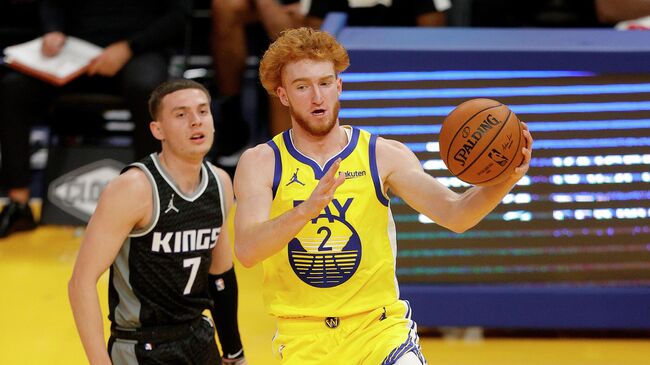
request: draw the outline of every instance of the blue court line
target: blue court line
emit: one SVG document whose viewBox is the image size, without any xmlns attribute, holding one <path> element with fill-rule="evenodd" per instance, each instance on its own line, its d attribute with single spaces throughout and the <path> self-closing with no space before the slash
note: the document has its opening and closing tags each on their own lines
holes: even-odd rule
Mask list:
<svg viewBox="0 0 650 365">
<path fill-rule="evenodd" d="M 340 100 L 396 100 L 407 99 L 452 98 L 502 97 L 517 96 L 540 96 L 573 95 L 616 94 L 622 94 L 643 93 L 650 92 L 650 83 L 642 84 L 622 84 L 588 85 L 542 86 L 512 87 L 470 88 L 436 89 L 369 90 L 365 90 L 343 91 Z"/>
<path fill-rule="evenodd" d="M 617 102 L 595 103 L 541 104 L 513 105 L 508 106 L 518 115 L 529 114 L 579 113 L 606 112 L 643 111 L 650 110 L 650 101 L 641 101 L 637 102 Z M 455 107 L 453 106 L 441 106 L 437 107 L 405 107 L 383 108 L 342 108 L 338 117 L 351 119 L 358 118 L 391 117 L 416 117 L 447 116 Z"/>
<path fill-rule="evenodd" d="M 596 74 L 592 72 L 580 71 L 539 71 L 535 70 L 521 71 L 489 71 L 456 70 L 454 71 L 404 72 L 361 73 L 343 73 L 341 76 L 344 82 L 369 82 L 402 81 L 420 81 L 443 80 L 465 80 L 488 79 L 505 79 L 528 78 L 551 78 L 574 77 L 584 77 L 595 76 Z"/>
</svg>

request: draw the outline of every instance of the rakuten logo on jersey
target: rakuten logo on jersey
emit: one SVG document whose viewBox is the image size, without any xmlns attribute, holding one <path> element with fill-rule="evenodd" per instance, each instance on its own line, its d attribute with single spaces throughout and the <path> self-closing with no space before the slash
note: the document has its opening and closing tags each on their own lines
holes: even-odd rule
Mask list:
<svg viewBox="0 0 650 365">
<path fill-rule="evenodd" d="M 211 249 L 216 245 L 216 241 L 220 232 L 221 228 L 219 228 L 178 231 L 174 232 L 154 232 L 151 251 L 156 252 L 171 253 L 188 252 Z"/>
</svg>

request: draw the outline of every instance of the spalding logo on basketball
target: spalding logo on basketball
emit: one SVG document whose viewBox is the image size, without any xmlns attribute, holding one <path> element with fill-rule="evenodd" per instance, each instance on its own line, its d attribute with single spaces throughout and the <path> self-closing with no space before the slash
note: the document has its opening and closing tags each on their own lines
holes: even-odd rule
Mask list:
<svg viewBox="0 0 650 365">
<path fill-rule="evenodd" d="M 515 114 L 505 105 L 497 101 L 488 99 L 472 99 L 461 104 L 451 112 L 443 122 L 439 137 L 440 153 L 442 159 L 451 173 L 465 182 L 476 185 L 492 185 L 502 182 L 510 176 L 516 167 L 522 163 L 523 157 L 521 151 L 524 140 L 519 120 Z"/>
<path fill-rule="evenodd" d="M 336 199 L 317 217 L 308 222 L 296 237 L 288 243 L 288 256 L 291 266 L 298 277 L 304 282 L 314 287 L 325 288 L 338 286 L 351 278 L 358 268 L 361 258 L 361 241 L 356 231 L 345 219 L 345 212 L 354 199 L 350 198 L 342 204 Z"/>
</svg>

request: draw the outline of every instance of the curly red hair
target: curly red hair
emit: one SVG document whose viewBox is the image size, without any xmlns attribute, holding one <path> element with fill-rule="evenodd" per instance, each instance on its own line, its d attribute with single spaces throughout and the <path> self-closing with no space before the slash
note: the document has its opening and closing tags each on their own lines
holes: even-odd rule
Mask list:
<svg viewBox="0 0 650 365">
<path fill-rule="evenodd" d="M 334 64 L 334 69 L 337 75 L 344 71 L 350 64 L 349 57 L 346 50 L 333 36 L 326 32 L 304 27 L 283 31 L 281 34 L 269 47 L 265 53 L 260 63 L 259 72 L 261 82 L 263 86 L 269 94 L 277 96 L 276 91 L 281 84 L 281 73 L 284 66 L 289 63 L 307 59 L 319 61 L 330 61 Z"/>
</svg>

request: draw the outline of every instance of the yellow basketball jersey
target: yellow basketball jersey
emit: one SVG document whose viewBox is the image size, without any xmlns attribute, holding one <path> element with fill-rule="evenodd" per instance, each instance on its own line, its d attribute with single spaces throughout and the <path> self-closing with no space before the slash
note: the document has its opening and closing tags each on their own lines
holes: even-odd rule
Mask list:
<svg viewBox="0 0 650 365">
<path fill-rule="evenodd" d="M 372 310 L 395 302 L 399 296 L 395 272 L 396 243 L 394 225 L 388 199 L 383 193 L 375 159 L 375 148 L 376 136 L 359 129 L 346 126 L 349 137 L 349 143 L 341 152 L 334 156 L 322 167 L 296 149 L 292 143 L 290 130 L 278 135 L 268 142 L 275 154 L 275 170 L 273 182 L 274 197 L 270 214 L 271 218 L 277 217 L 308 199 L 320 179 L 338 157 L 342 159 L 339 171 L 346 175 L 346 180 L 336 191 L 333 199 L 319 215 L 308 222 L 284 249 L 264 261 L 264 300 L 268 311 L 273 315 L 281 317 L 313 316 L 318 317 L 340 317 Z"/>
</svg>

